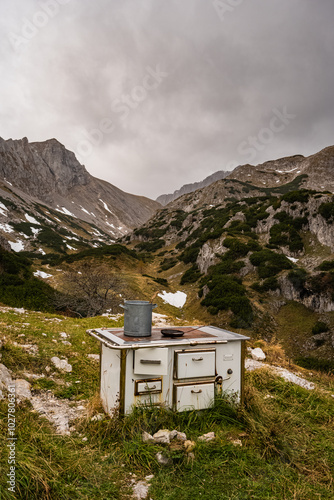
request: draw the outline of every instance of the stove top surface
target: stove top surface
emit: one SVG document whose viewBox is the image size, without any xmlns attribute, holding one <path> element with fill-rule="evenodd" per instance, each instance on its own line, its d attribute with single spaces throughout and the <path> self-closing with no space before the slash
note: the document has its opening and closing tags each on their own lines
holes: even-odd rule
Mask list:
<svg viewBox="0 0 334 500">
<path fill-rule="evenodd" d="M 146 347 L 175 345 L 205 343 L 225 343 L 231 341 L 247 340 L 249 338 L 242 335 L 212 326 L 166 326 L 160 328 L 152 328 L 151 336 L 140 337 L 124 335 L 124 328 L 112 328 L 88 330 L 87 333 L 105 342 L 106 340 L 113 345 L 125 347 Z M 177 337 L 166 337 L 160 332 L 165 329 L 183 331 L 184 335 Z"/>
</svg>

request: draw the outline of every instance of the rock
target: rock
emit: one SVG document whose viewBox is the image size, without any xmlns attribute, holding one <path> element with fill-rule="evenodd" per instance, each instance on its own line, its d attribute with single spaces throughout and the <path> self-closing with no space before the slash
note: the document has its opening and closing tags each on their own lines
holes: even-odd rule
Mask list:
<svg viewBox="0 0 334 500">
<path fill-rule="evenodd" d="M 15 389 L 16 397 L 18 402 L 25 400 L 31 400 L 32 396 L 30 389 L 31 386 L 30 383 L 23 379 L 17 379 L 15 382 Z"/>
<path fill-rule="evenodd" d="M 203 435 L 198 438 L 199 441 L 210 442 L 208 441 L 213 441 L 215 438 L 216 437 L 214 432 L 210 432 Z"/>
<path fill-rule="evenodd" d="M 162 454 L 162 453 L 159 452 L 155 455 L 157 460 L 160 465 L 167 465 L 172 461 L 169 458 Z"/>
<path fill-rule="evenodd" d="M 82 438 L 83 443 L 84 442 L 87 442 L 89 440 L 87 439 L 89 438 L 86 437 Z"/>
<path fill-rule="evenodd" d="M 61 371 L 70 372 L 72 372 L 72 365 L 71 365 L 68 363 L 66 357 L 65 359 L 61 359 L 57 357 L 52 357 L 51 360 L 55 367 Z"/>
<path fill-rule="evenodd" d="M 13 385 L 13 381 L 10 372 L 5 365 L 1 364 L 0 365 L 0 390 L 3 390 L 8 388 L 8 385 Z"/>
<path fill-rule="evenodd" d="M 133 498 L 137 500 L 143 500 L 147 498 L 148 493 L 149 489 L 149 485 L 144 481 L 138 481 L 133 488 Z"/>
<path fill-rule="evenodd" d="M 142 435 L 142 438 L 143 442 L 155 442 L 155 441 L 152 435 L 151 435 L 145 431 L 144 431 Z"/>
<path fill-rule="evenodd" d="M 88 354 L 87 357 L 95 361 L 100 361 L 100 355 L 98 354 Z"/>
<path fill-rule="evenodd" d="M 153 435 L 153 438 L 156 443 L 160 443 L 169 444 L 170 442 L 170 431 L 166 429 L 161 429 Z"/>
<path fill-rule="evenodd" d="M 66 339 L 68 337 L 67 333 L 63 332 L 60 332 L 59 334 L 61 337 Z"/>
<path fill-rule="evenodd" d="M 154 476 L 152 473 L 151 475 L 145 476 L 145 480 L 148 482 L 152 480 L 154 477 Z"/>
<path fill-rule="evenodd" d="M 170 432 L 170 440 L 176 439 L 177 440 L 182 441 L 186 441 L 187 439 L 187 437 L 185 433 L 180 432 L 176 430 L 174 430 Z"/>
<path fill-rule="evenodd" d="M 64 341 L 61 342 L 65 345 L 71 346 L 72 345 L 71 342 L 67 341 L 62 340 Z"/>
<path fill-rule="evenodd" d="M 91 418 L 91 421 L 102 421 L 104 418 L 105 417 L 104 414 L 100 413 L 95 415 Z"/>
<path fill-rule="evenodd" d="M 241 440 L 239 439 L 234 439 L 236 440 L 231 440 L 231 443 L 234 445 L 232 446 L 237 446 L 241 447 L 243 446 Z"/>
<path fill-rule="evenodd" d="M 183 443 L 183 444 L 186 451 L 188 453 L 190 452 L 195 448 L 196 444 L 194 441 L 188 440 Z"/>
<path fill-rule="evenodd" d="M 263 361 L 266 359 L 266 355 L 265 354 L 261 348 L 254 348 L 256 349 L 252 349 L 251 353 L 252 359 L 254 359 L 256 361 Z"/>
</svg>

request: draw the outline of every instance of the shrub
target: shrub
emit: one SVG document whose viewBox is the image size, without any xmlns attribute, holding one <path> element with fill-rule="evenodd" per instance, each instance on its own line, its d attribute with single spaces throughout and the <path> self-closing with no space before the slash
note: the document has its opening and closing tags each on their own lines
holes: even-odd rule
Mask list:
<svg viewBox="0 0 334 500">
<path fill-rule="evenodd" d="M 161 239 L 151 241 L 138 243 L 135 248 L 142 252 L 155 252 L 164 246 L 165 246 L 165 241 Z"/>
<path fill-rule="evenodd" d="M 281 271 L 285 269 L 291 269 L 292 265 L 291 263 L 284 255 L 276 253 L 268 249 L 264 249 L 254 253 L 250 256 L 250 260 L 253 265 L 257 267 L 259 277 L 263 279 L 271 277 L 277 275 Z"/>
<path fill-rule="evenodd" d="M 328 325 L 325 323 L 321 321 L 317 321 L 313 327 L 312 329 L 312 333 L 313 335 L 317 335 L 328 331 L 329 329 Z"/>
<path fill-rule="evenodd" d="M 334 260 L 330 261 L 325 261 L 320 264 L 317 269 L 318 269 L 322 271 L 329 271 L 334 269 Z"/>
<path fill-rule="evenodd" d="M 306 271 L 303 269 L 295 269 L 297 270 L 293 270 L 288 273 L 288 278 L 289 280 L 293 285 L 296 290 L 300 292 L 304 290 L 305 288 L 305 283 L 307 279 L 308 275 Z"/>
<path fill-rule="evenodd" d="M 197 265 L 195 264 L 182 275 L 180 282 L 181 285 L 188 283 L 193 283 L 197 281 L 201 276 L 200 270 L 199 270 Z"/>
<path fill-rule="evenodd" d="M 201 304 L 208 307 L 208 311 L 212 314 L 216 314 L 221 310 L 230 310 L 234 313 L 236 322 L 244 327 L 247 327 L 251 325 L 253 318 L 252 308 L 249 300 L 246 296 L 246 289 L 242 284 L 241 280 L 233 276 L 224 275 L 219 277 L 215 276 L 208 282 L 209 292 L 202 301 Z"/>
<path fill-rule="evenodd" d="M 319 208 L 319 214 L 329 222 L 332 222 L 334 215 L 334 201 L 330 201 L 332 202 L 326 202 L 321 204 Z"/>
<path fill-rule="evenodd" d="M 276 278 L 277 277 L 268 277 L 270 278 L 265 279 L 263 283 L 261 284 L 257 282 L 252 285 L 251 288 L 261 293 L 266 292 L 270 290 L 275 290 L 280 289 L 280 286 Z"/>
<path fill-rule="evenodd" d="M 186 264 L 191 263 L 195 263 L 197 259 L 198 255 L 200 251 L 200 248 L 197 243 L 185 249 L 181 255 L 178 258 Z"/>
<path fill-rule="evenodd" d="M 303 190 L 299 190 L 291 191 L 283 195 L 281 198 L 282 201 L 286 201 L 290 203 L 300 202 L 301 203 L 307 203 L 308 199 L 309 199 L 310 193 L 308 190 L 302 189 Z"/>
</svg>

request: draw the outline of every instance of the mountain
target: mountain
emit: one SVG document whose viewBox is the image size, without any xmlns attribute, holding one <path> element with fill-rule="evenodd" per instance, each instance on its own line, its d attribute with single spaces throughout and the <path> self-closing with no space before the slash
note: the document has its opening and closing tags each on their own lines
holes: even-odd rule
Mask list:
<svg viewBox="0 0 334 500">
<path fill-rule="evenodd" d="M 217 181 L 223 179 L 233 179 L 249 183 L 254 186 L 259 187 L 277 187 L 291 182 L 297 177 L 301 175 L 307 175 L 302 183 L 303 187 L 311 189 L 320 189 L 334 191 L 334 146 L 330 146 L 315 154 L 308 157 L 301 155 L 296 155 L 266 162 L 255 166 L 248 164 L 236 167 L 232 172 L 228 171 L 218 171 L 204 179 L 203 181 L 185 185 L 171 194 L 165 194 L 158 197 L 156 201 L 165 206 L 183 195 L 191 193 L 208 186 Z"/>
<path fill-rule="evenodd" d="M 297 155 L 266 162 L 256 166 L 248 165 L 250 164 L 240 166 L 233 170 L 227 178 L 247 182 L 255 186 L 262 187 L 278 187 L 284 184 L 291 182 L 297 177 L 302 175 L 305 176 L 302 183 L 302 187 L 309 189 L 326 190 L 334 192 L 334 146 L 330 146 L 317 153 L 308 157 Z"/>
<path fill-rule="evenodd" d="M 199 189 L 207 186 L 218 180 L 222 179 L 228 176 L 232 172 L 228 171 L 217 171 L 204 179 L 203 181 L 183 185 L 179 190 L 174 191 L 174 193 L 161 195 L 155 200 L 164 206 L 173 201 L 179 197 L 185 194 L 191 193 Z"/>
<path fill-rule="evenodd" d="M 62 229 L 66 238 L 72 236 L 73 240 L 70 246 L 76 249 L 75 238 L 79 239 L 82 243 L 87 244 L 92 240 L 109 243 L 149 219 L 160 206 L 160 204 L 147 198 L 126 193 L 105 181 L 96 178 L 89 174 L 83 165 L 79 163 L 73 152 L 69 151 L 55 139 L 48 140 L 44 142 L 28 142 L 27 138 L 20 140 L 5 140 L 0 138 L 0 233 L 12 242 L 12 248 L 33 250 L 34 245 L 28 241 L 33 233 L 36 241 L 42 225 L 50 232 L 56 232 Z"/>
<path fill-rule="evenodd" d="M 202 314 L 203 321 L 220 327 L 244 329 L 249 332 L 259 332 L 266 341 L 275 338 L 283 342 L 289 353 L 295 357 L 314 357 L 318 359 L 334 359 L 334 147 L 329 147 L 307 158 L 299 155 L 270 162 L 254 167 L 246 166 L 239 167 L 228 177 L 192 193 L 185 194 L 158 211 L 152 218 L 123 239 L 133 248 L 140 252 L 146 252 L 154 257 L 154 268 L 158 273 L 158 280 L 163 281 L 175 290 L 181 290 L 190 296 L 185 307 L 198 317 Z"/>
</svg>

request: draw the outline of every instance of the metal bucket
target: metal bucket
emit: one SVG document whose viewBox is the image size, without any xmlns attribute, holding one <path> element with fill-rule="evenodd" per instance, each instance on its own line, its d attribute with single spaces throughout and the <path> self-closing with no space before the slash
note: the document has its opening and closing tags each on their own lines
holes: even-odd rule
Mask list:
<svg viewBox="0 0 334 500">
<path fill-rule="evenodd" d="M 120 305 L 124 310 L 124 335 L 132 337 L 146 337 L 151 336 L 152 320 L 152 310 L 157 307 L 157 304 L 153 304 L 147 301 L 133 300 L 126 300 L 124 305 L 120 304 Z"/>
</svg>

